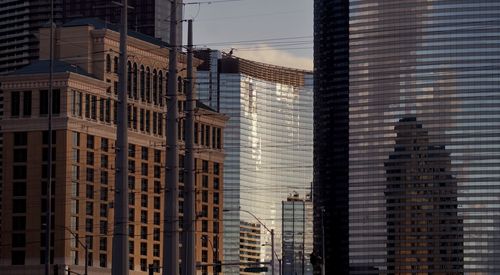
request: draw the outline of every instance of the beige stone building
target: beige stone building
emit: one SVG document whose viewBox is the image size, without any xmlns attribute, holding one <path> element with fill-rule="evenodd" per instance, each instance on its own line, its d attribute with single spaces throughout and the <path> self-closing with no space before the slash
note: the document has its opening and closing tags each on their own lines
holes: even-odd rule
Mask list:
<svg viewBox="0 0 500 275">
<path fill-rule="evenodd" d="M 57 265 L 61 273 L 65 267 L 83 275 L 85 257 L 84 248 L 78 241 L 85 243 L 89 250 L 88 257 L 90 274 L 109 274 L 111 266 L 111 249 L 113 229 L 113 212 L 117 93 L 118 82 L 117 67 L 120 34 L 97 21 L 80 20 L 57 29 L 55 54 L 58 60 L 54 65 L 53 122 L 54 132 L 53 185 L 53 263 Z M 47 58 L 48 30 L 43 28 L 40 32 L 41 60 L 0 79 L 5 101 L 4 119 L 0 123 L 4 135 L 3 160 L 4 183 L 1 201 L 2 219 L 0 242 L 0 267 L 3 274 L 42 274 L 45 255 L 45 227 L 47 164 L 48 63 Z M 146 274 L 149 264 L 161 265 L 163 230 L 163 206 L 165 158 L 165 98 L 167 83 L 168 51 L 164 44 L 151 38 L 131 33 L 128 46 L 129 144 L 129 228 L 130 274 Z M 224 149 L 222 133 L 228 118 L 199 103 L 196 109 L 195 137 L 196 149 L 196 251 L 197 263 L 212 263 L 215 258 L 222 260 L 222 201 Z M 185 56 L 181 54 L 179 68 L 181 72 L 179 94 L 184 100 L 184 90 Z M 184 116 L 181 112 L 179 137 L 182 156 Z M 214 273 L 210 265 L 199 269 L 199 274 Z M 183 175 L 181 155 L 180 184 L 182 189 Z M 185 105 L 182 99 L 179 105 L 182 113 Z M 182 217 L 182 197 L 179 209 Z"/>
</svg>

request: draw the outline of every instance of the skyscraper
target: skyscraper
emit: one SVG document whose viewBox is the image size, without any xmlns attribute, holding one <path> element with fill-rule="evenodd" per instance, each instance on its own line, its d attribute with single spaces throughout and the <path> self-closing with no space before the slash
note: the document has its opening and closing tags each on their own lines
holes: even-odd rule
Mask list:
<svg viewBox="0 0 500 275">
<path fill-rule="evenodd" d="M 169 42 L 170 32 L 170 1 L 166 0 L 130 0 L 128 3 L 131 8 L 129 11 L 128 23 L 129 29 L 141 33 Z M 66 22 L 76 18 L 82 18 L 95 17 L 110 23 L 119 24 L 121 19 L 121 9 L 111 0 L 58 0 L 62 2 L 62 10 L 63 20 Z M 180 20 L 179 31 L 178 42 L 180 38 L 182 30 L 182 23 Z M 178 18 L 181 18 L 182 12 L 182 4 L 178 10 Z"/>
<path fill-rule="evenodd" d="M 500 43 L 497 38 L 500 34 L 500 4 L 496 1 L 426 1 L 422 0 L 400 1 L 343 1 L 345 9 L 332 6 L 330 18 L 319 8 L 336 1 L 316 0 L 316 89 L 317 97 L 328 97 L 327 77 L 338 65 L 348 70 L 348 98 L 328 108 L 316 101 L 316 126 L 342 131 L 331 116 L 342 109 L 347 119 L 348 131 L 343 149 L 348 151 L 348 171 L 336 171 L 347 178 L 347 185 L 337 194 L 324 196 L 325 192 L 316 192 L 316 199 L 324 205 L 336 206 L 348 194 L 348 228 L 326 223 L 328 236 L 339 230 L 348 235 L 348 259 L 343 265 L 349 265 L 350 274 L 409 274 L 419 273 L 438 274 L 499 274 L 500 264 L 498 260 L 500 236 L 500 175 L 498 171 L 500 164 L 500 111 L 499 77 Z M 320 191 L 339 182 L 325 180 L 323 175 L 335 169 L 331 163 L 319 161 L 315 167 L 315 185 Z M 329 65 L 319 58 L 329 52 L 341 51 L 348 55 L 347 62 L 334 62 Z M 340 41 L 323 29 L 336 22 L 335 17 L 345 24 L 335 25 L 349 31 Z M 328 140 L 321 135 L 322 129 L 317 129 L 316 159 L 327 160 L 321 149 Z M 342 246 L 327 252 L 329 257 L 346 248 Z M 333 267 L 327 259 L 327 275 Z M 339 208 L 326 209 L 326 215 Z M 317 241 L 316 251 L 322 247 Z"/>
<path fill-rule="evenodd" d="M 314 0 L 314 7 L 314 119 L 314 187 L 313 192 L 315 224 L 314 229 L 314 241 L 315 245 L 314 254 L 318 256 L 322 256 L 322 245 L 324 240 L 326 260 L 329 264 L 326 274 L 347 274 L 348 270 L 348 137 L 348 102 L 349 80 L 348 23 L 349 9 L 348 0 Z M 321 214 L 324 214 L 324 225 L 328 233 L 322 241 Z M 319 265 L 316 265 L 315 270 L 319 270 Z"/>
<path fill-rule="evenodd" d="M 301 198 L 297 193 L 292 193 L 286 200 L 282 202 L 282 247 L 281 274 L 286 275 L 294 275 L 298 274 L 305 275 L 313 275 L 313 268 L 310 261 L 310 256 L 312 252 L 313 244 L 313 206 L 310 194 L 307 194 L 305 198 Z"/>
<path fill-rule="evenodd" d="M 227 154 L 224 170 L 224 202 L 226 211 L 224 217 L 224 257 L 227 262 L 239 262 L 241 253 L 240 246 L 240 221 L 247 223 L 257 223 L 256 219 L 244 211 L 252 212 L 265 226 L 260 226 L 261 262 L 271 260 L 271 235 L 264 227 L 275 230 L 275 250 L 280 256 L 281 224 L 281 202 L 287 198 L 289 193 L 296 190 L 303 195 L 309 190 L 312 177 L 312 77 L 309 72 L 260 63 L 227 55 L 220 57 L 220 53 L 209 51 L 201 51 L 196 55 L 206 61 L 198 67 L 197 84 L 200 100 L 230 117 L 224 136 Z M 225 274 L 238 274 L 239 270 L 238 266 L 226 267 Z M 278 271 L 278 261 L 274 267 Z"/>
<path fill-rule="evenodd" d="M 21 0 L 19 1 L 3 1 L 0 4 L 0 74 L 6 74 L 27 65 L 31 62 L 38 59 L 39 39 L 37 36 L 39 28 L 49 25 L 50 11 L 50 0 L 33 1 Z M 60 0 L 54 0 L 54 13 L 56 22 L 60 22 L 61 16 L 61 9 Z"/>
</svg>

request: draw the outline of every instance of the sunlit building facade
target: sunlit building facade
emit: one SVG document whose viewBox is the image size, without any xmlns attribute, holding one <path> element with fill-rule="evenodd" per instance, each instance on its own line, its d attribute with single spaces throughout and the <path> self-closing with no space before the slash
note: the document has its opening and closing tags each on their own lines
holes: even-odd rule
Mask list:
<svg viewBox="0 0 500 275">
<path fill-rule="evenodd" d="M 348 234 L 348 259 L 349 271 L 341 274 L 499 274 L 500 232 L 500 150 L 500 66 L 500 24 L 500 3 L 496 1 L 427 1 L 421 0 L 403 1 L 389 0 L 385 1 L 340 1 L 347 9 L 330 9 L 348 23 L 348 32 L 343 37 L 348 43 L 348 63 L 343 63 L 348 72 L 348 100 L 340 103 L 348 116 L 348 171 L 340 171 L 348 177 L 348 228 L 334 227 Z M 346 45 L 334 39 L 317 39 L 318 49 L 342 52 Z M 314 114 L 318 124 L 335 130 L 334 120 Z M 335 165 L 326 163 L 318 167 L 316 173 L 323 175 Z M 323 70 L 334 70 L 334 65 L 317 68 L 318 79 L 324 79 Z M 328 204 L 338 203 L 337 197 L 321 197 Z M 318 182 L 318 186 L 335 185 L 338 181 Z M 334 1 L 316 0 L 318 7 Z M 336 268 L 327 261 L 327 274 Z M 318 17 L 317 29 L 322 29 Z M 334 114 L 335 105 L 330 112 Z"/>
<path fill-rule="evenodd" d="M 282 202 L 282 247 L 281 270 L 281 274 L 286 275 L 293 275 L 297 274 L 308 275 L 313 275 L 313 268 L 311 264 L 310 257 L 313 246 L 313 205 L 310 194 L 301 198 L 297 193 L 293 193 L 286 200 Z"/>
<path fill-rule="evenodd" d="M 227 262 L 238 262 L 241 254 L 239 238 L 240 234 L 240 221 L 255 223 L 256 219 L 243 211 L 249 211 L 270 229 L 275 229 L 275 242 L 276 252 L 281 255 L 281 203 L 294 189 L 303 195 L 309 191 L 312 178 L 312 76 L 310 72 L 269 65 L 225 55 L 221 56 L 217 52 L 203 51 L 196 53 L 198 57 L 204 59 L 205 63 L 198 67 L 197 84 L 200 99 L 213 108 L 230 117 L 224 135 L 226 158 L 224 168 L 224 207 L 228 210 L 224 214 L 224 257 Z M 261 261 L 271 261 L 271 234 L 261 225 Z M 238 266 L 226 266 L 224 274 L 238 274 L 239 270 Z M 278 271 L 278 260 L 274 268 Z"/>
</svg>

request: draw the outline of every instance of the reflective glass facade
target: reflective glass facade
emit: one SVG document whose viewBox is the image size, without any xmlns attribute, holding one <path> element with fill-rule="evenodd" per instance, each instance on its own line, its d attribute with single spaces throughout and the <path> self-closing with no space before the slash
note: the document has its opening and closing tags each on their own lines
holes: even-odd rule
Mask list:
<svg viewBox="0 0 500 275">
<path fill-rule="evenodd" d="M 282 202 L 282 274 L 285 275 L 293 275 L 297 274 L 308 275 L 313 275 L 313 268 L 310 261 L 310 256 L 313 246 L 313 206 L 310 198 L 304 199 L 300 199 L 296 197 L 292 197 Z"/>
<path fill-rule="evenodd" d="M 225 262 L 238 262 L 240 258 L 240 220 L 249 223 L 256 223 L 255 219 L 243 211 L 249 211 L 257 217 L 270 229 L 275 229 L 275 245 L 277 253 L 281 255 L 281 204 L 293 190 L 303 195 L 310 190 L 310 184 L 312 180 L 312 136 L 313 106 L 312 77 L 310 73 L 229 57 L 223 57 L 219 61 L 218 72 L 199 70 L 197 75 L 199 98 L 210 106 L 219 107 L 221 112 L 230 117 L 224 133 L 224 140 L 226 156 L 224 167 L 224 208 L 234 210 L 224 213 L 224 241 L 223 246 Z M 261 226 L 261 261 L 271 261 L 271 238 L 269 233 Z M 238 274 L 239 266 L 225 266 L 223 274 Z M 211 54 L 212 62 L 217 62 L 217 54 Z M 215 66 L 201 66 L 207 70 Z M 217 75 L 218 85 L 213 86 Z M 278 269 L 278 261 L 276 261 L 276 272 Z M 210 102 L 209 98 L 218 103 Z"/>
<path fill-rule="evenodd" d="M 349 261 L 351 274 L 500 274 L 500 267 L 500 91 L 500 2 L 483 0 L 467 1 L 448 1 L 350 0 L 349 5 L 349 221 Z"/>
</svg>

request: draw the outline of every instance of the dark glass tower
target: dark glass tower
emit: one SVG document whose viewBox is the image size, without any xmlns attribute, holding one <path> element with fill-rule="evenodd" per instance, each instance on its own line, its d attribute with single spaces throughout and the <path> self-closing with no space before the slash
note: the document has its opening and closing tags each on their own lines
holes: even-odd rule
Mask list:
<svg viewBox="0 0 500 275">
<path fill-rule="evenodd" d="M 348 18 L 349 8 L 347 0 L 314 0 L 315 21 L 314 34 L 315 45 L 314 54 L 315 63 L 314 94 L 314 194 L 314 255 L 322 256 L 322 234 L 321 213 L 324 213 L 324 221 L 325 235 L 324 242 L 326 258 L 326 274 L 348 274 L 348 87 L 349 83 L 348 70 L 348 60 L 349 56 L 348 47 Z M 319 272 L 320 268 L 316 263 L 315 272 Z"/>
<path fill-rule="evenodd" d="M 327 269 L 336 267 L 336 255 L 344 256 L 338 266 L 348 266 L 349 274 L 500 274 L 500 172 L 500 29 L 500 2 L 484 0 L 468 1 L 387 0 L 381 1 L 370 0 L 352 1 L 343 5 L 339 2 L 316 0 L 316 30 L 315 166 L 316 208 L 326 206 L 326 212 L 327 274 L 341 274 Z M 348 88 L 338 84 L 340 67 L 347 70 Z M 321 236 L 321 218 L 316 214 L 316 236 Z M 347 254 L 345 245 L 334 246 L 331 242 L 336 239 L 347 242 Z M 328 100 L 343 92 L 343 101 Z M 350 32 L 341 38 L 334 35 L 341 30 Z M 320 251 L 321 246 L 319 237 L 316 242 L 316 251 Z M 347 59 L 336 59 L 341 51 Z M 348 207 L 348 211 L 338 212 L 343 206 Z M 338 117 L 345 118 L 340 124 Z M 347 216 L 333 216 L 340 213 Z"/>
<path fill-rule="evenodd" d="M 129 0 L 128 5 L 132 7 L 129 11 L 129 29 L 154 37 L 161 39 L 167 43 L 169 40 L 170 21 L 168 19 L 170 16 L 170 1 L 166 0 Z M 115 4 L 113 0 L 59 0 L 63 2 L 63 13 L 64 21 L 69 21 L 76 18 L 93 17 L 99 18 L 107 22 L 114 23 L 120 23 L 121 17 L 121 9 Z M 179 8 L 178 18 L 182 15 L 182 8 Z M 179 24 L 179 28 L 182 32 L 182 24 Z M 179 39 L 181 37 L 179 33 Z"/>
</svg>

